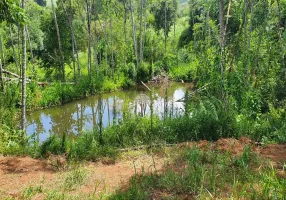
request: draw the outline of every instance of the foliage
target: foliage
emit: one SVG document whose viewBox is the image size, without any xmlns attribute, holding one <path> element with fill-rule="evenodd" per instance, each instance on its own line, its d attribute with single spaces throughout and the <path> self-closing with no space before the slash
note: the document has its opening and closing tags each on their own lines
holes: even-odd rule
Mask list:
<svg viewBox="0 0 286 200">
<path fill-rule="evenodd" d="M 0 23 L 4 21 L 8 22 L 9 23 L 25 23 L 26 19 L 26 17 L 24 13 L 24 10 L 17 5 L 16 1 L 12 0 L 2 0 L 0 3 Z"/>
</svg>

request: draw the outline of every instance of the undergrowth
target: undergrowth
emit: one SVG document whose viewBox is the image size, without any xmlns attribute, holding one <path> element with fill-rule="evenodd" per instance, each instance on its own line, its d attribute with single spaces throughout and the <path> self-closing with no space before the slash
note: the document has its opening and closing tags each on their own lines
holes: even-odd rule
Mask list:
<svg viewBox="0 0 286 200">
<path fill-rule="evenodd" d="M 127 189 L 119 190 L 108 199 L 199 199 L 214 199 L 218 198 L 237 199 L 286 199 L 286 180 L 276 174 L 277 170 L 270 163 L 265 160 L 261 160 L 256 154 L 246 147 L 241 156 L 235 156 L 227 153 L 210 150 L 204 151 L 197 148 L 187 149 L 182 151 L 180 156 L 174 164 L 169 166 L 162 172 L 156 172 L 151 174 L 135 175 L 130 181 Z"/>
</svg>

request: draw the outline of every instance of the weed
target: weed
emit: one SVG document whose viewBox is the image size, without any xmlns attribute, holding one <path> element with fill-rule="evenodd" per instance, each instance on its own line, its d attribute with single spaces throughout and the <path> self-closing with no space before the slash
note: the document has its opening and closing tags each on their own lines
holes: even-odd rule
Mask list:
<svg viewBox="0 0 286 200">
<path fill-rule="evenodd" d="M 64 182 L 64 190 L 72 190 L 79 186 L 84 185 L 87 179 L 88 174 L 87 170 L 84 169 L 80 167 L 76 167 L 76 168 L 70 171 L 66 176 Z"/>
</svg>

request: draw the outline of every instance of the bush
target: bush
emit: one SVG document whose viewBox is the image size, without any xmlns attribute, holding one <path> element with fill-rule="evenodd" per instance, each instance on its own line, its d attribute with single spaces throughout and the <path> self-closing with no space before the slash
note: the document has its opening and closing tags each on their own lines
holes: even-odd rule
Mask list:
<svg viewBox="0 0 286 200">
<path fill-rule="evenodd" d="M 139 66 L 137 74 L 137 82 L 143 81 L 144 82 L 148 81 L 149 79 L 150 81 L 150 76 L 149 67 L 147 63 L 143 62 L 139 65 Z"/>
</svg>

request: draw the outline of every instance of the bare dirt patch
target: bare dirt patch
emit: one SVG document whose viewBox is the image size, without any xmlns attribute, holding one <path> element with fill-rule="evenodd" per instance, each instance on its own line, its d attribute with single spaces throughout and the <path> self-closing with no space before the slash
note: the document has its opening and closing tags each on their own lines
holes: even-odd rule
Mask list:
<svg viewBox="0 0 286 200">
<path fill-rule="evenodd" d="M 113 163 L 100 162 L 94 163 L 84 163 L 83 168 L 88 171 L 88 175 L 86 183 L 70 193 L 91 194 L 110 193 L 127 184 L 129 179 L 136 173 L 148 173 L 163 170 L 164 167 L 168 158 L 164 154 L 156 155 L 149 155 L 145 152 L 130 156 L 125 156 L 125 158 Z M 62 170 L 58 171 L 55 168 L 53 163 L 58 163 L 58 159 L 54 162 L 53 159 L 45 160 L 33 159 L 29 157 L 0 157 L 0 199 L 8 196 L 18 198 L 23 190 L 31 185 L 40 185 L 45 188 L 58 190 L 61 186 L 63 177 L 68 173 L 68 171 Z M 207 141 L 192 142 L 179 144 L 178 147 L 192 147 L 195 145 L 202 149 L 215 149 L 219 151 L 225 151 L 237 155 L 241 155 L 245 147 L 248 146 L 263 157 L 270 159 L 278 169 L 285 165 L 286 161 L 286 144 L 275 144 L 258 146 L 248 138 L 244 137 L 239 139 L 229 138 L 223 138 L 215 142 L 211 143 Z M 285 173 L 283 169 L 281 176 L 285 178 Z M 163 194 L 157 194 L 153 197 L 159 197 Z M 39 199 L 43 199 L 41 194 Z"/>
<path fill-rule="evenodd" d="M 53 189 L 57 190 L 63 187 L 63 179 L 69 171 L 55 171 L 51 165 L 49 160 L 39 160 L 26 157 L 21 158 L 15 157 L 0 157 L 0 199 L 8 196 L 16 198 L 20 196 L 24 189 L 32 185 L 37 186 L 41 185 L 41 187 L 52 190 Z M 148 155 L 140 155 L 127 160 L 123 160 L 116 162 L 113 164 L 102 164 L 106 162 L 88 163 L 84 164 L 83 168 L 88 172 L 87 182 L 84 185 L 77 188 L 76 191 L 69 191 L 69 193 L 86 194 L 92 194 L 109 193 L 114 191 L 118 188 L 127 183 L 130 178 L 136 173 L 139 174 L 143 172 L 148 173 L 162 169 L 164 165 L 164 158 L 162 157 Z"/>
</svg>

